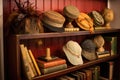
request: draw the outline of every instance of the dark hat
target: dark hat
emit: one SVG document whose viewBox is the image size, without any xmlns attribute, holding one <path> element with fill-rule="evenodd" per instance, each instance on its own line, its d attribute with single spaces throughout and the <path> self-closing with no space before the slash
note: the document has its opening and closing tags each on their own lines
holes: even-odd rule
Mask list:
<svg viewBox="0 0 120 80">
<path fill-rule="evenodd" d="M 81 44 L 82 49 L 82 53 L 83 57 L 87 59 L 88 60 L 93 60 L 97 59 L 97 57 L 95 51 L 96 47 L 95 43 L 91 40 L 89 39 L 84 40 Z"/>
<path fill-rule="evenodd" d="M 89 13 L 89 16 L 93 19 L 94 25 L 95 26 L 100 26 L 104 25 L 104 19 L 102 15 L 97 11 L 91 11 L 93 12 Z"/>
<path fill-rule="evenodd" d="M 59 31 L 59 29 L 61 33 L 61 29 L 63 32 L 64 28 L 63 30 L 63 25 L 65 21 L 64 15 L 63 17 L 60 13 L 59 13 L 55 11 L 47 11 L 43 13 L 42 18 L 43 25 L 52 31 Z"/>
</svg>

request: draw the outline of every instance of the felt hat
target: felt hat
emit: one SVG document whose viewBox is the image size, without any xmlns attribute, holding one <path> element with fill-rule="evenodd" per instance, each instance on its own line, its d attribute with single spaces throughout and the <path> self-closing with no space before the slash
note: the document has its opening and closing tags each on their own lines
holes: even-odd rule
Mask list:
<svg viewBox="0 0 120 80">
<path fill-rule="evenodd" d="M 49 10 L 51 11 L 47 11 L 43 13 L 42 18 L 43 25 L 52 31 L 58 31 L 61 30 L 59 31 L 63 30 L 63 25 L 65 21 L 64 15 L 63 17 L 60 13 L 59 13 L 55 11 Z"/>
<path fill-rule="evenodd" d="M 97 59 L 96 52 L 95 51 L 96 47 L 95 43 L 91 40 L 89 39 L 84 40 L 81 44 L 82 50 L 82 56 L 88 60 L 93 60 Z"/>
<path fill-rule="evenodd" d="M 71 40 L 67 42 L 66 45 L 63 46 L 63 51 L 64 51 L 66 56 L 67 56 L 68 61 L 73 65 L 76 65 L 83 64 L 82 56 L 81 55 L 82 49 L 78 43 L 74 41 Z"/>
</svg>

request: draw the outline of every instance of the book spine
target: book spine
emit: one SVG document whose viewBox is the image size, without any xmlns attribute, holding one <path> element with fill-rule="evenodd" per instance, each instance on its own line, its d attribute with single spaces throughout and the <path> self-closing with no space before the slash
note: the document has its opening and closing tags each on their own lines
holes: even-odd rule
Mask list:
<svg viewBox="0 0 120 80">
<path fill-rule="evenodd" d="M 102 58 L 105 57 L 110 56 L 110 53 L 105 53 L 107 54 L 101 54 L 97 55 L 98 58 Z"/>
<path fill-rule="evenodd" d="M 112 37 L 111 46 L 111 55 L 115 55 L 117 52 L 117 37 Z"/>
<path fill-rule="evenodd" d="M 98 66 L 96 66 L 94 70 L 94 72 L 93 76 L 94 76 L 93 80 L 99 80 L 100 78 L 100 67 Z"/>
<path fill-rule="evenodd" d="M 27 78 L 30 79 L 35 76 L 34 75 L 34 74 L 31 68 L 28 60 L 26 55 L 27 55 L 23 44 L 20 45 L 20 46 L 22 57 L 23 63 L 24 73 L 25 73 Z"/>
<path fill-rule="evenodd" d="M 26 56 L 28 59 L 28 61 L 31 67 L 35 77 L 36 75 L 37 77 L 37 73 L 34 66 L 32 61 L 28 52 L 27 47 L 24 47 L 26 52 Z"/>
<path fill-rule="evenodd" d="M 29 54 L 31 58 L 36 71 L 38 75 L 41 75 L 41 73 L 37 63 L 33 55 L 31 50 L 28 50 Z"/>
<path fill-rule="evenodd" d="M 41 68 L 41 72 L 44 74 L 46 74 L 60 70 L 65 69 L 67 68 L 67 64 L 63 64 L 61 65 L 60 65 L 48 68 L 42 69 Z"/>
<path fill-rule="evenodd" d="M 86 73 L 86 77 L 87 79 L 85 80 L 92 80 L 92 71 L 87 69 L 85 69 L 82 71 Z"/>
<path fill-rule="evenodd" d="M 39 66 L 39 67 L 43 68 L 47 68 L 59 65 L 67 63 L 66 62 L 66 60 L 64 59 L 58 59 L 60 60 L 56 60 L 49 62 L 45 62 L 38 60 L 37 61 L 37 62 Z"/>
<path fill-rule="evenodd" d="M 113 80 L 113 66 L 114 62 L 111 61 L 107 63 L 109 63 L 109 80 Z"/>
</svg>

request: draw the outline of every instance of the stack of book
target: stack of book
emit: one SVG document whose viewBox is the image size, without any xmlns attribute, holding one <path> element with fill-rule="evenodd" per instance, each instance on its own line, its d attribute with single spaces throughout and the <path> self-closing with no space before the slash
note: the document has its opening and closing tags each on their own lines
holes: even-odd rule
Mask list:
<svg viewBox="0 0 120 80">
<path fill-rule="evenodd" d="M 42 74 L 46 74 L 54 72 L 60 70 L 68 68 L 67 67 L 66 60 L 58 57 L 57 57 L 54 59 L 49 61 L 45 61 L 45 60 L 39 58 L 36 60 L 40 69 Z"/>
<path fill-rule="evenodd" d="M 31 50 L 28 50 L 26 46 L 23 45 L 25 44 L 20 44 L 21 53 L 22 59 L 23 73 L 24 71 L 25 77 L 29 80 L 30 80 L 34 77 L 40 75 L 41 75 L 41 73 L 36 61 L 33 55 Z"/>
</svg>

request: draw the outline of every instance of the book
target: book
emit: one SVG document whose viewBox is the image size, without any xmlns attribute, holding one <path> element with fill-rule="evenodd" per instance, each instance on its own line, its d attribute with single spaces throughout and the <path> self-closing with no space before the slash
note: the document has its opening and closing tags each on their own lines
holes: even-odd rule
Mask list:
<svg viewBox="0 0 120 80">
<path fill-rule="evenodd" d="M 88 69 L 92 71 L 92 77 L 93 79 L 91 80 L 99 80 L 100 78 L 99 79 L 100 75 L 100 66 L 96 66 L 88 68 Z"/>
<path fill-rule="evenodd" d="M 31 50 L 28 50 L 30 56 L 33 64 L 38 75 L 41 75 L 41 73 L 37 63 L 33 55 Z"/>
<path fill-rule="evenodd" d="M 85 73 L 80 71 L 76 71 L 76 73 L 83 76 L 83 80 L 86 80 L 87 78 Z"/>
<path fill-rule="evenodd" d="M 47 68 L 40 68 L 42 74 L 46 74 L 51 73 L 57 71 L 62 70 L 67 68 L 67 64 L 63 64 L 61 65 L 55 66 Z"/>
<path fill-rule="evenodd" d="M 30 64 L 29 65 L 29 60 L 27 56 L 26 51 L 23 44 L 20 44 L 21 53 L 22 57 L 22 64 L 26 78 L 30 80 L 31 80 L 31 78 L 35 76 Z"/>
<path fill-rule="evenodd" d="M 100 69 L 101 67 L 100 74 L 102 75 L 99 75 L 110 80 L 113 80 L 113 72 L 114 62 L 112 61 L 108 61 L 110 62 L 105 62 L 101 64 L 100 65 Z"/>
<path fill-rule="evenodd" d="M 57 58 L 57 59 L 47 62 L 42 60 L 36 59 L 37 62 L 40 68 L 47 68 L 59 65 L 67 63 L 66 62 L 66 60 L 61 58 Z"/>
<path fill-rule="evenodd" d="M 111 46 L 111 55 L 115 55 L 117 52 L 117 37 L 112 37 Z"/>
<path fill-rule="evenodd" d="M 106 47 L 110 49 L 108 49 L 111 53 L 111 55 L 115 55 L 117 52 L 117 37 L 116 36 L 113 36 L 109 37 L 104 37 L 105 41 L 106 44 L 107 42 Z"/>
<path fill-rule="evenodd" d="M 24 48 L 26 52 L 26 56 L 28 59 L 28 61 L 31 67 L 35 77 L 36 75 L 37 77 L 37 73 L 34 66 L 30 56 L 28 52 L 26 45 Z"/>
<path fill-rule="evenodd" d="M 85 80 L 93 80 L 92 77 L 92 71 L 88 69 L 83 69 L 82 72 L 84 72 L 86 75 L 87 79 Z"/>
<path fill-rule="evenodd" d="M 106 53 L 104 54 L 98 54 L 97 56 L 98 58 L 102 58 L 110 56 L 110 53 Z"/>
<path fill-rule="evenodd" d="M 101 52 L 96 52 L 97 56 L 97 58 L 101 58 L 109 56 L 111 56 L 109 51 L 105 51 Z"/>
<path fill-rule="evenodd" d="M 104 51 L 102 52 L 97 52 L 96 51 L 97 55 L 102 54 L 111 53 L 108 51 Z"/>
</svg>

